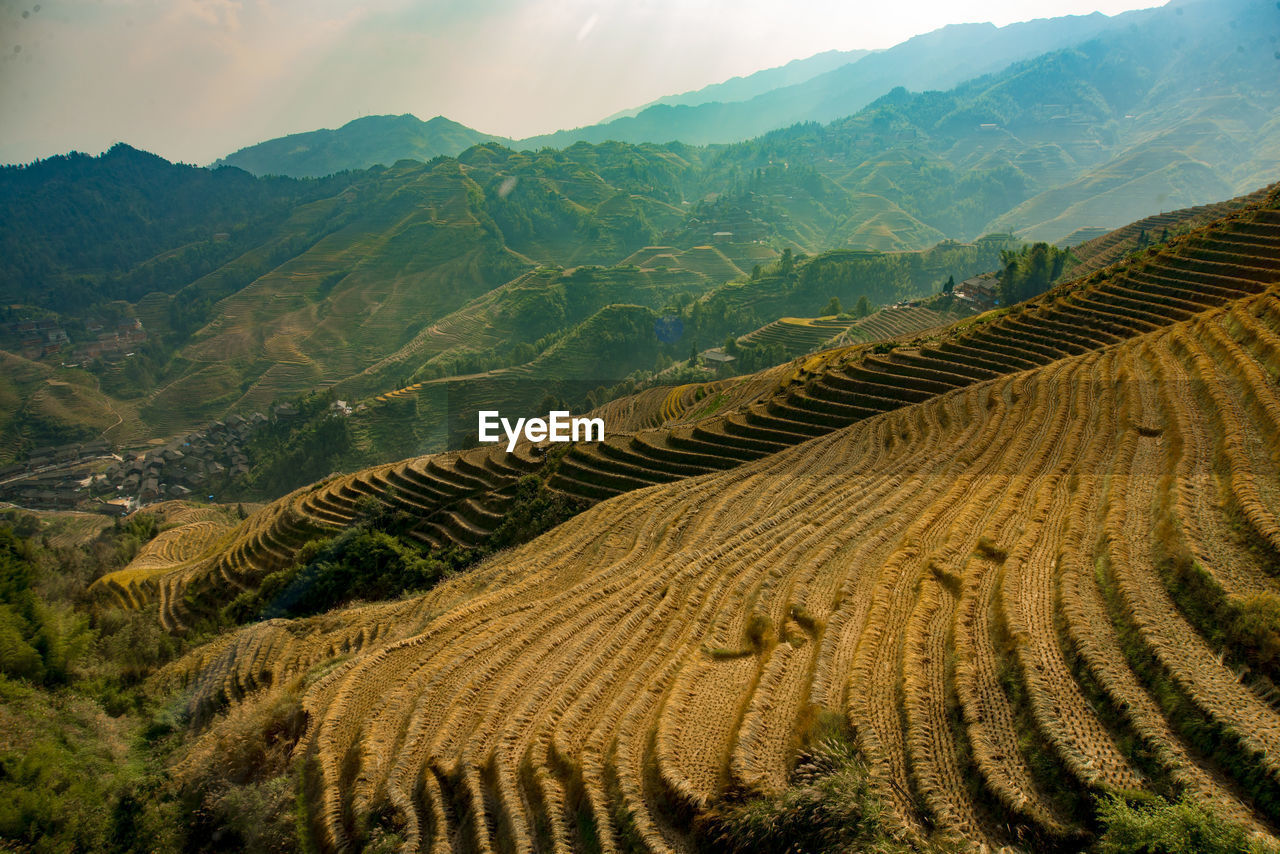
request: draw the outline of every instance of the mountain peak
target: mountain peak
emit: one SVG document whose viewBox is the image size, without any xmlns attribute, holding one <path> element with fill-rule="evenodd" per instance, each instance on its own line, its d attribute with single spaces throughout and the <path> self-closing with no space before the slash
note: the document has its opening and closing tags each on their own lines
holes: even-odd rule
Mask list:
<svg viewBox="0 0 1280 854">
<path fill-rule="evenodd" d="M 244 148 L 213 164 L 237 166 L 256 175 L 275 174 L 296 177 L 320 177 L 345 170 L 369 168 L 376 165 L 391 165 L 406 159 L 425 162 L 440 156 L 455 156 L 475 144 L 489 141 L 510 142 L 505 139 L 478 131 L 439 115 L 424 122 L 412 114 L 360 116 L 336 129 L 325 129 L 289 135 Z"/>
</svg>

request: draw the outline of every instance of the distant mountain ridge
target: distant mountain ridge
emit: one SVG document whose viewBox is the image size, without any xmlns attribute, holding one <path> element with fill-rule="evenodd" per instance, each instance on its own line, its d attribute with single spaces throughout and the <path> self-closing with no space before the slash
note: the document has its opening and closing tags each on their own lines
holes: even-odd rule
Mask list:
<svg viewBox="0 0 1280 854">
<path fill-rule="evenodd" d="M 829 50 L 806 58 L 794 60 L 781 66 L 766 69 L 679 94 L 664 96 L 637 107 L 626 109 L 603 119 L 597 124 L 605 124 L 621 118 L 634 116 L 651 107 L 659 105 L 676 106 L 693 106 L 713 102 L 729 103 L 747 100 L 774 89 L 803 83 L 829 71 L 855 62 L 875 52 L 870 50 Z"/>
<path fill-rule="evenodd" d="M 1109 17 L 1100 13 L 1037 20 L 998 27 L 989 23 L 950 25 L 921 35 L 795 85 L 784 86 L 736 103 L 711 102 L 695 106 L 657 104 L 632 117 L 521 140 L 523 148 L 562 147 L 578 141 L 666 142 L 676 140 L 689 144 L 733 143 L 801 122 L 828 122 L 856 112 L 897 86 L 914 91 L 947 90 L 969 79 L 1001 70 L 1014 62 L 1075 45 L 1109 31 L 1141 22 L 1156 10 L 1140 10 Z"/>
<path fill-rule="evenodd" d="M 412 115 L 363 117 L 338 128 L 294 134 L 252 145 L 217 161 L 213 165 L 234 165 L 258 175 L 276 174 L 297 177 L 315 177 L 409 158 L 425 162 L 438 155 L 454 156 L 474 144 L 492 140 L 518 149 L 563 148 L 578 142 L 680 142 L 699 145 L 737 142 L 801 122 L 827 122 L 853 114 L 898 86 L 914 91 L 946 90 L 972 78 L 999 71 L 1015 62 L 1076 45 L 1101 34 L 1139 23 L 1159 10 L 1140 10 L 1109 17 L 1100 13 L 1041 19 L 998 27 L 990 23 L 948 25 L 881 51 L 831 51 L 678 95 L 667 96 L 591 125 L 517 140 L 483 133 L 439 116 L 423 123 Z"/>
<path fill-rule="evenodd" d="M 897 87 L 860 112 L 827 124 L 799 124 L 719 149 L 709 168 L 722 177 L 754 170 L 761 179 L 718 205 L 743 211 L 782 210 L 778 222 L 798 224 L 804 207 L 838 213 L 823 187 L 837 185 L 857 203 L 816 242 L 823 246 L 872 244 L 876 234 L 907 235 L 925 233 L 904 216 L 951 237 L 965 239 L 989 232 L 1013 231 L 1027 240 L 1057 241 L 1081 226 L 1115 227 L 1150 214 L 1229 197 L 1274 181 L 1280 158 L 1280 56 L 1280 16 L 1266 0 L 1185 3 L 1153 10 L 1140 26 L 1112 30 L 1075 46 L 1037 56 L 947 90 L 912 93 Z M 813 201 L 782 185 L 800 182 L 784 176 L 798 168 L 815 170 L 821 178 L 807 177 Z M 1006 205 L 1006 211 L 988 219 L 977 211 Z"/>
<path fill-rule="evenodd" d="M 425 122 L 412 115 L 404 114 L 397 116 L 369 116 L 356 119 L 337 129 L 325 129 L 288 135 L 249 146 L 216 161 L 213 166 L 234 166 L 257 175 L 285 175 L 291 177 L 321 177 L 342 171 L 366 169 L 375 165 L 391 165 L 404 158 L 426 162 L 438 156 L 455 156 L 473 145 L 485 142 L 512 144 L 511 140 L 475 130 L 439 115 Z"/>
</svg>

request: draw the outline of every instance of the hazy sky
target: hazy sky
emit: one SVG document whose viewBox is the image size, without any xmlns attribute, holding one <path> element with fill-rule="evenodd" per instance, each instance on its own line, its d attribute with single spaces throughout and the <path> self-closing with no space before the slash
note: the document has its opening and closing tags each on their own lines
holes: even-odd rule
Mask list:
<svg viewBox="0 0 1280 854">
<path fill-rule="evenodd" d="M 830 49 L 882 48 L 949 23 L 989 21 L 1000 25 L 1032 18 L 1101 11 L 1107 14 L 1158 4 L 1157 0 L 951 0 L 854 2 L 831 0 L 363 0 L 0 0 L 0 163 L 24 162 L 72 149 L 97 153 L 119 140 L 175 160 L 203 164 L 248 144 L 293 132 L 340 125 L 360 115 L 410 112 L 424 119 L 440 114 L 481 130 L 517 138 L 592 123 L 621 109 Z"/>
</svg>

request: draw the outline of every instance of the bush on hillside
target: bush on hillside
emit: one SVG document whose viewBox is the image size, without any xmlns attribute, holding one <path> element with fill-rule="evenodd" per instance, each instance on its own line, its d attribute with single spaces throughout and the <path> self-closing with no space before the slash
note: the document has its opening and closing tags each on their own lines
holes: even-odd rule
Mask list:
<svg viewBox="0 0 1280 854">
<path fill-rule="evenodd" d="M 1253 836 L 1244 828 L 1214 813 L 1211 808 L 1190 795 L 1183 795 L 1176 803 L 1148 793 L 1109 794 L 1099 801 L 1097 814 L 1104 829 L 1094 849 L 1101 854 L 1246 854 L 1275 854 L 1276 848 Z"/>
</svg>

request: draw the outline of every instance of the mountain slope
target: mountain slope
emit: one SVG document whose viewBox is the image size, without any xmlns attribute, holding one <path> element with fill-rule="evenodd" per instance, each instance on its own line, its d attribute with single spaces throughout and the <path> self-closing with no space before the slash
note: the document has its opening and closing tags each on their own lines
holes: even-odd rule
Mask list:
<svg viewBox="0 0 1280 854">
<path fill-rule="evenodd" d="M 1204 204 L 1250 190 L 1271 180 L 1280 144 L 1267 130 L 1280 110 L 1273 39 L 1280 39 L 1280 20 L 1272 5 L 1256 0 L 1230 0 L 1224 3 L 1193 3 L 1155 10 L 1142 26 L 1102 35 L 1071 49 L 1042 55 L 944 92 L 911 93 L 897 88 L 856 114 L 824 126 L 802 125 L 716 150 L 704 173 L 708 184 L 752 169 L 750 182 L 717 204 L 761 207 L 754 192 L 794 217 L 802 202 L 823 210 L 802 220 L 825 228 L 824 239 L 838 239 L 842 214 L 859 194 L 878 197 L 923 225 L 960 239 L 1011 229 L 1026 237 L 1055 241 L 1084 226 L 1114 228 L 1155 211 Z M 999 207 L 1006 211 L 987 219 L 979 212 Z"/>
<path fill-rule="evenodd" d="M 1280 108 L 1280 95 L 1273 86 L 1280 63 L 1274 52 L 1280 29 L 1275 9 L 1260 3 L 1221 4 L 1187 4 L 1150 20 L 1141 31 L 1131 34 L 1107 34 L 1056 60 L 1063 63 L 1083 62 L 1074 75 L 1077 85 L 1052 84 L 1045 68 L 1035 68 L 984 93 L 988 119 L 1019 135 L 1019 121 L 998 105 L 1016 97 L 1016 89 L 1041 92 L 1044 101 L 1051 93 L 1064 102 L 1040 133 L 1058 140 L 1075 138 L 1076 159 L 1094 159 L 1077 179 L 1042 191 L 991 224 L 992 228 L 1014 227 L 1028 239 L 1057 239 L 1065 234 L 1064 227 L 1085 223 L 1115 227 L 1145 212 L 1170 210 L 1242 192 L 1270 180 L 1280 156 L 1280 145 L 1268 131 Z M 1106 116 L 1087 133 L 1083 115 Z M 1108 147 L 1105 134 L 1112 133 L 1118 144 Z"/>
<path fill-rule="evenodd" d="M 856 422 L 958 388 L 1102 348 L 1191 317 L 1203 310 L 1262 291 L 1280 279 L 1280 192 L 1273 188 L 1267 198 L 1179 238 L 1156 252 L 1136 256 L 1106 271 L 1068 282 L 1026 304 L 961 323 L 946 333 L 878 349 L 861 345 L 826 351 L 736 382 L 754 392 L 722 410 L 698 405 L 663 406 L 668 423 L 651 430 L 610 435 L 603 443 L 576 445 L 552 463 L 540 465 L 533 450 L 521 451 L 527 469 L 541 470 L 550 487 L 578 501 L 595 502 L 646 486 L 736 467 Z M 184 622 L 182 603 L 225 600 L 224 579 L 234 579 L 236 588 L 251 586 L 286 563 L 289 550 L 317 532 L 355 521 L 361 495 L 381 496 L 415 516 L 414 535 L 429 544 L 471 546 L 483 541 L 501 520 L 519 476 L 498 449 L 480 448 L 440 456 L 422 457 L 340 478 L 284 497 L 251 520 L 225 555 L 173 578 L 174 593 L 162 601 L 162 617 L 172 626 Z M 212 585 L 201 596 L 178 595 L 187 584 Z M 471 414 L 479 407 L 460 405 L 458 410 Z"/>
<path fill-rule="evenodd" d="M 29 303 L 56 309 L 111 299 L 136 300 L 153 291 L 171 293 L 184 283 L 280 236 L 293 209 L 335 193 L 335 181 L 302 183 L 285 179 L 255 179 L 239 169 L 207 170 L 170 162 L 120 143 L 96 158 L 79 153 L 53 157 L 22 167 L 0 167 L 0 300 L 6 303 Z"/>
<path fill-rule="evenodd" d="M 485 142 L 509 143 L 505 138 L 479 132 L 438 115 L 424 122 L 409 114 L 396 116 L 370 116 L 356 119 L 337 129 L 326 129 L 294 134 L 248 146 L 216 161 L 213 166 L 235 166 L 256 175 L 284 175 L 294 177 L 320 177 L 343 171 L 366 169 L 375 165 L 389 166 L 404 158 L 427 162 L 439 156 L 455 156 L 473 145 Z"/>
<path fill-rule="evenodd" d="M 1060 347 L 1076 354 L 1042 359 L 939 396 L 933 369 L 902 375 L 895 388 L 926 392 L 911 402 L 728 470 L 622 494 L 426 595 L 293 621 L 265 621 L 225 635 L 172 666 L 156 685 L 182 689 L 200 737 L 187 751 L 193 768 L 277 707 L 306 709 L 294 755 L 307 757 L 307 828 L 324 848 L 360 845 L 377 824 L 413 848 L 584 847 L 679 850 L 690 844 L 691 824 L 739 796 L 776 794 L 788 786 L 801 747 L 824 736 L 848 738 L 865 761 L 887 834 L 919 842 L 933 833 L 976 846 L 1079 850 L 1097 825 L 1089 795 L 1126 790 L 1186 793 L 1266 837 L 1280 822 L 1280 716 L 1270 702 L 1276 663 L 1244 626 L 1280 595 L 1272 566 L 1280 553 L 1280 479 L 1270 453 L 1280 439 L 1280 400 L 1268 375 L 1280 365 L 1280 214 L 1274 210 L 1237 215 L 1147 271 L 1134 269 L 1110 290 L 1074 284 L 1024 312 L 1022 339 L 993 334 L 984 353 L 1008 361 L 1020 347 Z M 1140 273 L 1165 301 L 1163 323 L 1119 294 Z M 980 356 L 952 349 L 957 369 L 984 370 Z M 1110 331 L 1114 346 L 1084 347 L 1071 338 Z M 1048 316 L 1075 307 L 1077 323 L 1051 327 Z M 1267 267 L 1228 261 L 1233 244 Z M 1229 281 L 1253 282 L 1231 296 L 1220 291 Z"/>
<path fill-rule="evenodd" d="M 921 295 L 960 270 L 938 270 L 935 278 L 862 287 L 831 280 L 825 293 L 760 290 L 754 271 L 777 252 L 918 251 L 947 239 L 969 242 L 995 230 L 1055 241 L 1083 227 L 1112 227 L 1170 208 L 1199 205 L 1256 188 L 1280 159 L 1280 135 L 1270 133 L 1280 112 L 1273 38 L 1280 38 L 1280 20 L 1262 0 L 1228 0 L 1155 9 L 1137 25 L 1019 63 L 941 93 L 893 90 L 856 114 L 826 125 L 799 125 L 729 146 L 575 144 L 566 149 L 516 152 L 490 141 L 426 165 L 410 161 L 315 180 L 253 179 L 238 169 L 193 170 L 120 148 L 100 158 L 66 158 L 2 173 L 6 244 L 12 300 L 63 312 L 79 347 L 99 314 L 139 318 L 152 343 L 129 366 L 87 363 L 105 393 L 128 404 L 116 409 L 131 435 L 165 436 L 204 420 L 338 383 L 361 394 L 383 393 L 448 373 L 473 374 L 529 361 L 497 333 L 469 352 L 434 338 L 433 327 L 535 267 L 640 266 L 647 284 L 662 279 L 669 297 L 744 309 L 736 294 L 770 305 L 764 314 L 716 314 L 715 337 L 668 346 L 662 357 L 671 360 L 784 316 L 812 316 L 833 296 L 889 301 Z M 82 241 L 47 225 L 68 205 L 94 211 Z M 566 325 L 517 342 L 545 348 Z M 660 309 L 657 289 L 622 301 Z M 58 412 L 102 411 L 97 403 Z M 691 274 L 680 292 L 678 269 Z"/>
<path fill-rule="evenodd" d="M 492 144 L 471 147 L 465 160 L 438 159 L 430 166 L 413 161 L 315 180 L 257 179 L 234 167 L 207 170 L 175 165 L 122 145 L 99 157 L 56 158 L 0 174 L 6 213 L 0 239 L 16 250 L 5 256 L 6 322 L 48 318 L 71 339 L 46 361 L 79 365 L 72 381 L 94 391 L 94 398 L 40 421 L 7 419 L 0 453 L 35 444 L 57 444 L 101 432 L 103 411 L 117 441 L 167 436 L 240 408 L 252 409 L 360 375 L 381 362 L 395 372 L 361 394 L 389 390 L 405 384 L 425 364 L 394 359 L 428 327 L 541 263 L 613 263 L 653 240 L 655 229 L 679 222 L 682 177 L 694 164 L 667 150 L 611 146 L 526 157 Z M 104 318 L 137 318 L 148 339 L 141 353 L 77 357 L 95 342 Z M 468 342 L 469 354 L 500 363 L 516 340 L 531 344 L 564 328 L 541 326 L 510 341 Z M 678 280 L 678 271 L 636 277 L 657 281 L 668 291 L 715 287 L 723 278 L 701 273 Z M 58 225 L 59 211 L 76 206 L 92 217 L 79 232 Z M 16 410 L 36 413 L 23 402 L 38 390 L 23 385 Z M 664 297 L 648 293 L 642 299 L 661 305 Z M 2 346 L 23 344 L 13 332 Z M 66 423 L 78 411 L 86 424 Z M 112 396 L 123 419 L 110 413 Z"/>
<path fill-rule="evenodd" d="M 1201 227 L 1238 209 L 1265 199 L 1271 188 L 1265 187 L 1252 193 L 1214 204 L 1183 209 L 1146 217 L 1114 231 L 1098 236 L 1073 247 L 1066 266 L 1066 275 L 1070 278 L 1086 275 L 1111 265 L 1133 252 L 1148 248 L 1151 243 L 1165 241 L 1171 236 Z"/>
</svg>

